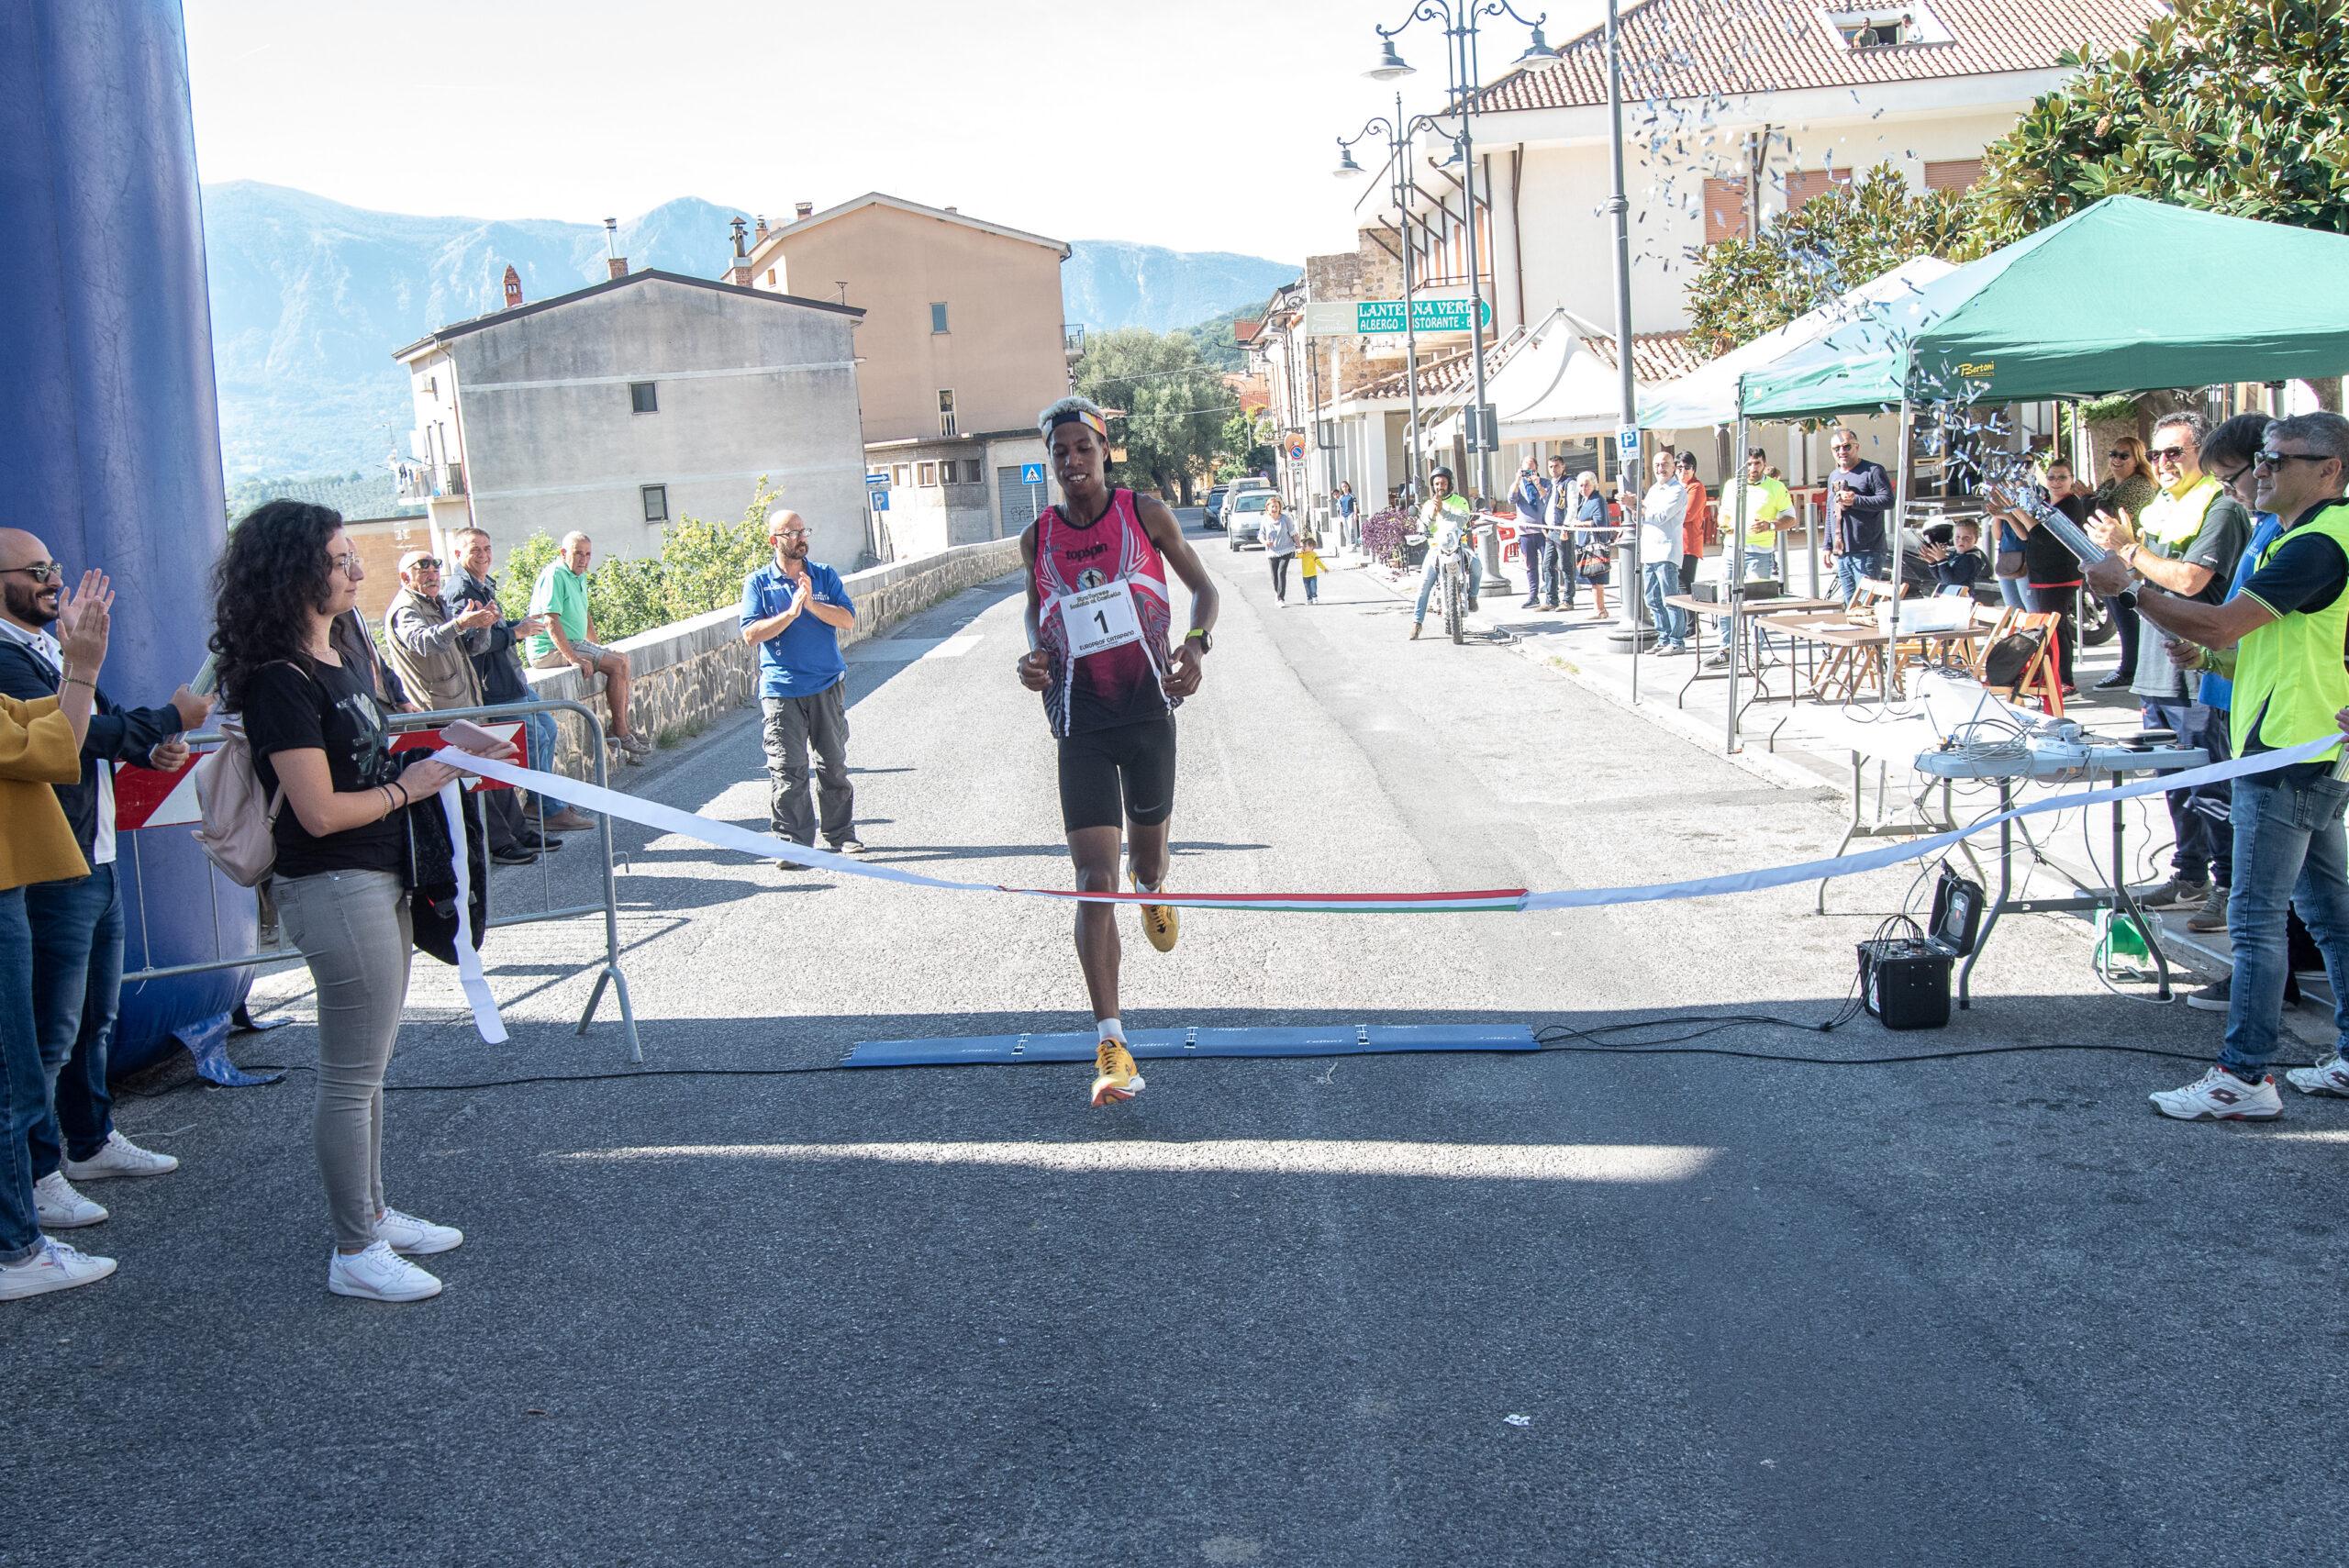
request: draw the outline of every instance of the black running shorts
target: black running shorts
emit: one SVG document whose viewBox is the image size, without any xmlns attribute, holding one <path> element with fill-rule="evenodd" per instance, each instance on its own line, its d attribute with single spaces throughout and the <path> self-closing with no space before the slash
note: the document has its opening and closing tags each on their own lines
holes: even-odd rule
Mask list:
<svg viewBox="0 0 2349 1568">
<path fill-rule="evenodd" d="M 1127 820 L 1144 827 L 1163 823 L 1171 816 L 1176 765 L 1174 717 L 1170 716 L 1076 735 L 1059 740 L 1059 785 L 1065 831 L 1092 828 L 1121 828 Z"/>
</svg>

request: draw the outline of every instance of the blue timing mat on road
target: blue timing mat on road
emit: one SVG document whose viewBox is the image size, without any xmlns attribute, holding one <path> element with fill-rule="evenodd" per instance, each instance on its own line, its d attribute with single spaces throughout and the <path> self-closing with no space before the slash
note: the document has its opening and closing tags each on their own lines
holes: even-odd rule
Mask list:
<svg viewBox="0 0 2349 1568">
<path fill-rule="evenodd" d="M 1339 1025 L 1144 1029 L 1129 1036 L 1128 1048 L 1139 1061 L 1190 1057 L 1305 1057 L 1418 1051 L 1530 1051 L 1541 1049 L 1529 1026 L 1520 1023 L 1479 1025 Z M 1097 1037 L 1074 1032 L 870 1041 L 855 1044 L 841 1063 L 848 1067 L 1089 1062 L 1095 1059 Z"/>
</svg>

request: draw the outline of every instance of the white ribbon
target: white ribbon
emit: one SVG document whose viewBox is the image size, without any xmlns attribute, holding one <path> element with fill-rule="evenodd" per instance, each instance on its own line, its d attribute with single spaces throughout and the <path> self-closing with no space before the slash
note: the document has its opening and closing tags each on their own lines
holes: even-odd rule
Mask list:
<svg viewBox="0 0 2349 1568">
<path fill-rule="evenodd" d="M 599 786 L 450 749 L 435 752 L 438 761 L 581 807 L 759 858 L 779 858 L 851 876 L 946 891 L 1003 894 L 1065 902 L 1138 903 L 1177 906 L 1329 912 L 1359 912 L 1357 894 L 1341 902 L 1320 895 L 1251 895 L 1249 903 L 1235 906 L 1234 895 L 1063 892 L 940 878 L 835 854 Z M 2097 806 L 2248 776 L 2318 759 L 2342 744 L 2336 734 L 2280 750 L 2147 778 L 2107 790 L 2084 790 L 2019 806 L 1956 829 L 1824 860 L 1664 884 L 1517 894 L 1514 903 L 1486 901 L 1481 906 L 1527 911 L 1594 906 L 1738 894 L 1864 873 L 1943 853 L 1965 839 L 2028 816 Z M 1391 895 L 1401 907 L 1387 912 L 1445 911 L 1444 898 L 1464 899 L 1467 895 L 1405 893 Z"/>
<path fill-rule="evenodd" d="M 508 1037 L 485 978 L 470 920 L 470 862 L 461 781 L 451 780 L 438 793 L 449 827 L 451 847 L 451 865 L 455 879 L 457 931 L 454 948 L 461 984 L 470 1005 L 480 1037 L 488 1044 L 504 1044 Z M 442 757 L 462 756 L 465 753 L 443 750 Z"/>
</svg>

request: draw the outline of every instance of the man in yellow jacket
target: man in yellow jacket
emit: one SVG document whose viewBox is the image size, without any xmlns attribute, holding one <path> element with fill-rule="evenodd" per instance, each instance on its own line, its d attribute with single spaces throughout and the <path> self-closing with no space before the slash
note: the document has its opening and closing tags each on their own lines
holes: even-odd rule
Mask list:
<svg viewBox="0 0 2349 1568">
<path fill-rule="evenodd" d="M 28 884 L 88 875 L 88 868 L 53 786 L 79 783 L 83 748 L 108 639 L 111 592 L 103 573 L 85 573 L 79 591 L 63 598 L 58 623 L 64 668 L 59 695 L 34 702 L 0 697 L 0 1301 L 92 1284 L 115 1271 L 113 1259 L 91 1257 L 39 1230 L 28 1136 L 46 1110 L 48 1097 L 32 1003 L 32 944 L 24 891 Z M 62 570 L 56 562 L 0 560 L 0 573 L 58 582 Z"/>
</svg>

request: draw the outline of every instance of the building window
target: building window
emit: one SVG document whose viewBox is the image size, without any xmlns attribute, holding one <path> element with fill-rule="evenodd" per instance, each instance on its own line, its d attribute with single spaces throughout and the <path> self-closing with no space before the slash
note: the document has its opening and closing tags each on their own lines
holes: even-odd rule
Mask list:
<svg viewBox="0 0 2349 1568">
<path fill-rule="evenodd" d="M 771 289 L 777 287 L 777 272 L 775 269 L 770 268 L 766 274 L 766 284 Z"/>
<path fill-rule="evenodd" d="M 897 463 L 893 466 L 893 483 L 896 487 L 902 488 L 910 486 L 912 483 L 913 470 L 910 463 Z"/>
<path fill-rule="evenodd" d="M 1745 236 L 1747 226 L 1746 201 L 1746 182 L 1741 178 L 1707 178 L 1703 183 L 1704 243 L 1709 246 Z"/>
<path fill-rule="evenodd" d="M 930 304 L 930 329 L 933 334 L 944 334 L 948 332 L 948 305 L 944 302 L 933 302 Z"/>
<path fill-rule="evenodd" d="M 954 406 L 954 395 L 952 390 L 941 389 L 938 395 L 941 437 L 952 438 L 957 434 Z"/>
<path fill-rule="evenodd" d="M 640 486 L 640 496 L 644 519 L 648 524 L 666 522 L 669 518 L 665 484 L 647 484 Z"/>
<path fill-rule="evenodd" d="M 650 414 L 657 411 L 656 384 L 650 382 L 629 384 L 629 392 L 632 413 L 638 415 Z"/>
<path fill-rule="evenodd" d="M 981 461 L 977 459 L 963 459 L 963 483 L 972 484 L 983 484 L 983 472 Z"/>
<path fill-rule="evenodd" d="M 1927 190 L 1962 192 L 1977 183 L 1982 174 L 1983 160 L 1978 158 L 1930 161 L 1924 164 L 1924 178 Z"/>
<path fill-rule="evenodd" d="M 918 463 L 918 484 L 921 488 L 935 488 L 938 484 L 938 463 L 930 461 L 925 461 Z"/>
<path fill-rule="evenodd" d="M 1848 49 L 1857 50 L 1915 44 L 1951 43 L 1953 36 L 1923 0 L 1909 0 L 1909 4 L 1829 9 L 1825 16 Z"/>
<path fill-rule="evenodd" d="M 437 385 L 437 376 L 428 376 L 428 396 L 437 400 L 438 395 Z"/>
<path fill-rule="evenodd" d="M 1785 177 L 1786 210 L 1790 215 L 1798 211 L 1812 198 L 1825 194 L 1832 185 L 1852 183 L 1854 176 L 1851 169 L 1826 169 L 1812 171 L 1789 171 Z"/>
</svg>

